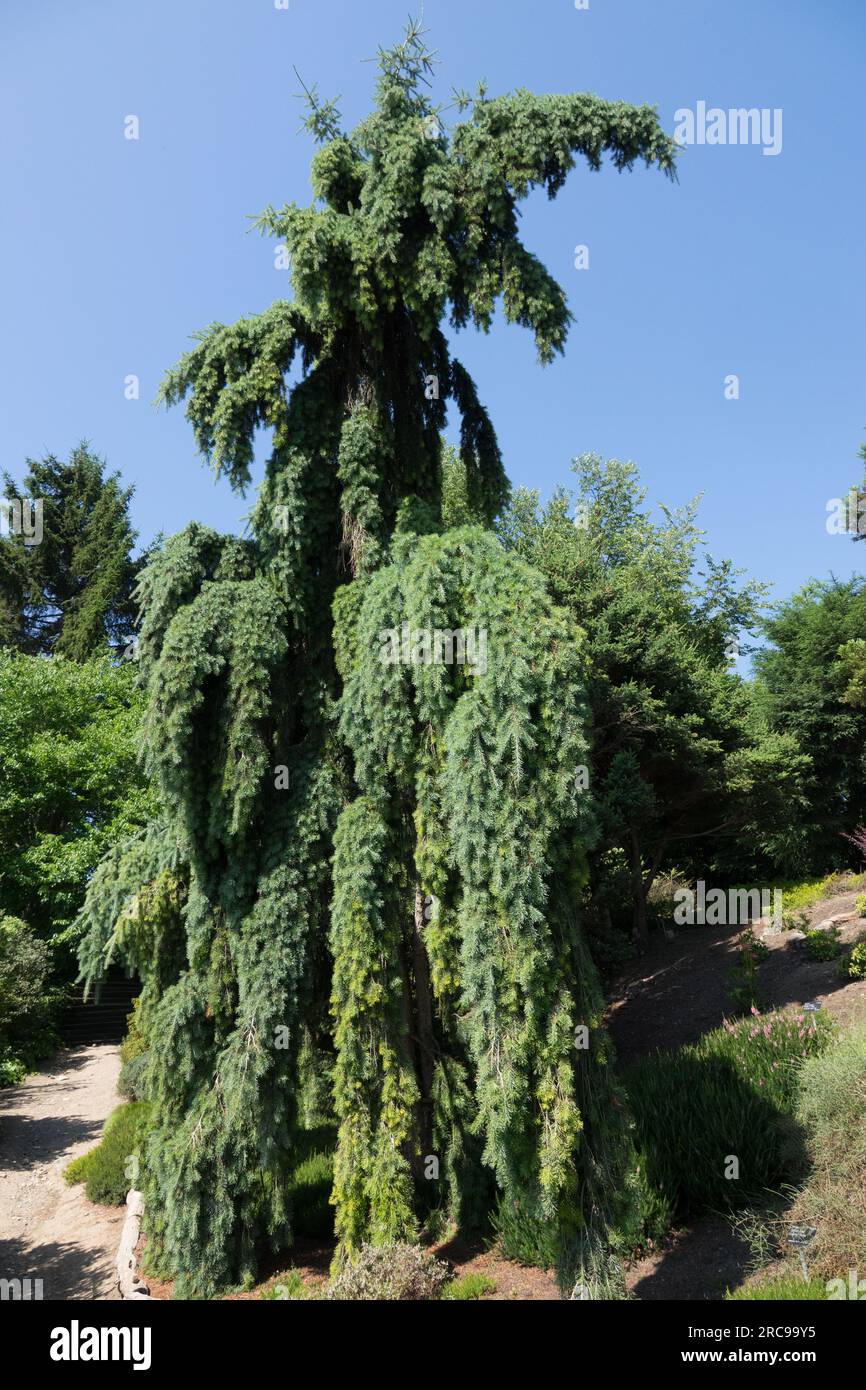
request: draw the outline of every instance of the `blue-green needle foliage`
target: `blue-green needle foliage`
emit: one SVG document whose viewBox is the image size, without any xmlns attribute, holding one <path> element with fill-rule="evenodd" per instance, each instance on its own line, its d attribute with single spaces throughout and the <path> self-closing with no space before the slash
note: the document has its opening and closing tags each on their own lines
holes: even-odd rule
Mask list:
<svg viewBox="0 0 866 1390">
<path fill-rule="evenodd" d="M 166 818 L 98 871 L 88 898 L 82 968 L 93 979 L 117 950 L 143 973 L 142 1027 L 148 1038 L 147 1088 L 156 1122 L 143 1160 L 151 1260 L 176 1277 L 178 1292 L 208 1293 L 249 1273 L 262 1240 L 289 1243 L 300 1057 L 335 1050 L 335 1100 L 341 1127 L 334 1196 L 341 1249 L 414 1232 L 443 1190 L 455 1215 L 485 1172 L 550 1212 L 581 1206 L 573 1156 L 581 1124 L 574 1086 L 571 936 L 547 905 L 556 866 L 579 872 L 589 822 L 570 785 L 584 749 L 579 644 L 529 568 L 480 531 L 441 536 L 442 444 L 449 400 L 458 414 L 467 503 L 483 525 L 492 522 L 509 491 L 494 430 L 470 376 L 448 349 L 444 325 L 489 327 L 495 304 L 534 334 L 543 363 L 562 348 L 570 318 L 563 292 L 517 237 L 517 204 L 537 185 L 554 197 L 579 156 L 595 170 L 607 154 L 619 169 L 642 159 L 672 173 L 675 150 L 651 111 L 584 95 L 476 97 L 469 116 L 447 132 L 425 89 L 431 61 L 413 24 L 404 42 L 380 55 L 375 111 L 349 135 L 312 93 L 307 126 L 320 144 L 312 163 L 313 205 L 265 211 L 259 225 L 289 250 L 293 296 L 254 318 L 210 327 L 164 382 L 163 400 L 185 404 L 200 449 L 237 490 L 248 485 L 257 429 L 272 430 L 272 447 L 247 541 L 192 526 L 168 543 L 143 577 L 140 665 L 148 697 L 144 754 L 160 788 Z M 484 676 L 459 667 L 384 668 L 366 641 L 372 629 L 443 616 L 439 627 L 486 626 L 492 655 Z M 442 915 L 419 927 L 421 891 L 440 899 Z M 438 1154 L 445 1182 L 426 1183 L 418 1164 Z M 339 599 L 340 671 L 335 664 L 332 604 Z"/>
<path fill-rule="evenodd" d="M 551 1217 L 575 1187 L 574 1153 L 581 1122 L 574 1091 L 575 1015 L 571 986 L 572 944 L 549 904 L 553 871 L 581 872 L 580 849 L 589 829 L 588 799 L 577 789 L 576 770 L 588 757 L 579 636 L 548 600 L 542 577 L 505 552 L 497 538 L 477 527 L 395 542 L 393 564 L 342 589 L 337 604 L 338 659 L 344 682 L 340 729 L 352 752 L 360 795 L 341 814 L 336 837 L 333 947 L 337 1054 L 336 1095 L 341 1128 L 337 1167 L 338 1232 L 353 1246 L 371 1229 L 401 1236 L 413 1218 L 408 1140 L 417 1106 L 417 1076 L 431 1098 L 438 1085 L 454 1085 L 454 1071 L 439 1079 L 435 1071 L 459 1058 L 474 1096 L 474 1129 L 483 1137 L 483 1158 L 506 1193 L 536 1192 Z M 382 638 L 398 612 L 413 630 L 483 632 L 487 648 L 483 665 L 382 662 Z M 423 931 L 436 1015 L 418 1030 L 405 1015 L 401 957 L 412 953 L 414 884 L 434 904 Z M 401 1173 L 406 1200 L 395 1204 Z"/>
</svg>

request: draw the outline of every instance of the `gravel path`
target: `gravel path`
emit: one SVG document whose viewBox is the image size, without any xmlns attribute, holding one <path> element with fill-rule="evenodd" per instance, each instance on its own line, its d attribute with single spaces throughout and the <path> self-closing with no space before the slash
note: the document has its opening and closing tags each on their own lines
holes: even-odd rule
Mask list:
<svg viewBox="0 0 866 1390">
<path fill-rule="evenodd" d="M 66 1186 L 62 1172 L 70 1160 L 97 1143 L 104 1120 L 120 1100 L 116 1093 L 119 1059 L 117 1045 L 99 1044 L 60 1051 L 44 1073 L 33 1075 L 18 1087 L 0 1090 L 0 1279 L 21 1278 L 42 1279 L 45 1300 L 117 1298 L 113 1268 L 124 1209 L 96 1206 L 86 1200 L 82 1185 Z"/>
</svg>

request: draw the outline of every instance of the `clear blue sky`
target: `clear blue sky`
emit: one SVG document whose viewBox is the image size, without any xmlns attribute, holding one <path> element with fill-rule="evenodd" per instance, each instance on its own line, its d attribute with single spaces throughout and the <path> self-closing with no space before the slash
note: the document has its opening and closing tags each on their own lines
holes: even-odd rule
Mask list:
<svg viewBox="0 0 866 1390">
<path fill-rule="evenodd" d="M 436 94 L 486 78 L 492 95 L 522 85 L 541 92 L 592 90 L 605 97 L 656 103 L 668 131 L 682 106 L 783 108 L 783 148 L 775 158 L 752 146 L 692 146 L 682 155 L 678 185 L 652 172 L 576 171 L 554 204 L 538 193 L 524 207 L 524 238 L 565 286 L 576 318 L 564 359 L 541 370 L 528 333 L 498 324 L 490 336 L 463 333 L 459 349 L 493 415 L 512 480 L 548 490 L 567 478 L 570 456 L 589 450 L 636 460 L 652 497 L 676 505 L 701 490 L 711 552 L 732 558 L 785 596 L 812 574 L 846 576 L 861 564 L 861 549 L 825 531 L 825 503 L 859 478 L 856 450 L 866 435 L 863 70 L 866 53 L 866 3 L 848 0 L 591 0 L 588 12 L 568 0 L 426 0 L 424 18 L 441 59 Z M 157 411 L 152 404 L 162 373 L 188 346 L 191 333 L 215 320 L 229 322 L 289 293 L 288 277 L 274 268 L 273 245 L 248 232 L 246 217 L 269 203 L 309 199 L 310 139 L 300 132 L 294 66 L 325 95 L 338 95 L 347 125 L 367 111 L 375 67 L 363 61 L 400 35 L 411 0 L 291 0 L 287 13 L 268 0 L 3 0 L 0 9 L 0 277 L 0 438 L 2 465 L 18 476 L 27 455 L 66 454 L 82 435 L 136 488 L 134 519 L 143 540 L 195 520 L 235 530 L 249 506 L 203 468 L 181 411 Z M 729 372 L 741 377 L 741 398 L 728 402 L 722 388 Z M 124 399 L 124 377 L 140 376 L 141 400 Z M 590 270 L 572 267 L 577 243 L 590 247 Z M 124 117 L 140 120 L 140 140 L 123 139 Z"/>
</svg>

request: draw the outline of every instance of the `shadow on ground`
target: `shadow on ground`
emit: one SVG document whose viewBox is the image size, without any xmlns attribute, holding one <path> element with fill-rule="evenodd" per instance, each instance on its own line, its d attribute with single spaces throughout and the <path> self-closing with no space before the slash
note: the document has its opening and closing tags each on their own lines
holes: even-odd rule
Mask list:
<svg viewBox="0 0 866 1390">
<path fill-rule="evenodd" d="M 37 1288 L 35 1281 L 42 1280 L 42 1297 L 45 1301 L 60 1300 L 92 1300 L 99 1297 L 98 1288 L 105 1274 L 98 1266 L 98 1252 L 91 1253 L 74 1243 L 65 1244 L 49 1243 L 30 1246 L 13 1239 L 0 1240 L 0 1280 L 31 1280 L 29 1297 L 33 1298 Z M 18 1297 L 14 1291 L 6 1297 Z"/>
</svg>

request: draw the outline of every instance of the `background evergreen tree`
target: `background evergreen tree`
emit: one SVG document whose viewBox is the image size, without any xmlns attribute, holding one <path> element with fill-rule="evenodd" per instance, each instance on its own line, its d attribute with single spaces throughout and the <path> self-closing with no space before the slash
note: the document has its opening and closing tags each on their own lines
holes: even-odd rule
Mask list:
<svg viewBox="0 0 866 1390">
<path fill-rule="evenodd" d="M 808 763 L 786 719 L 771 727 L 751 688 L 734 670 L 731 657 L 741 634 L 757 628 L 763 589 L 751 581 L 743 582 L 728 562 L 715 563 L 703 550 L 694 503 L 651 520 L 634 465 L 587 455 L 574 461 L 577 495 L 562 490 L 542 509 L 536 492 L 519 490 L 498 526 L 505 544 L 545 573 L 551 594 L 585 631 L 589 669 L 587 690 L 592 716 L 591 784 L 598 810 L 601 834 L 591 857 L 592 902 L 604 921 L 628 894 L 633 904 L 632 928 L 639 945 L 647 941 L 647 895 L 660 872 L 669 867 L 704 877 L 713 869 L 746 880 L 797 854 L 793 825 L 801 824 L 806 802 L 803 781 Z"/>
<path fill-rule="evenodd" d="M 579 156 L 597 170 L 606 154 L 620 170 L 640 159 L 672 173 L 675 150 L 652 111 L 584 95 L 457 98 L 469 117 L 446 130 L 426 91 L 432 61 L 415 24 L 402 44 L 380 53 L 375 111 L 348 135 L 333 105 L 309 93 L 315 204 L 266 210 L 258 224 L 289 248 L 294 298 L 229 327 L 214 325 L 165 380 L 165 401 L 183 400 L 201 450 L 236 489 L 249 483 L 256 428 L 270 428 L 273 442 L 248 541 L 193 527 L 169 541 L 142 578 L 141 670 L 148 689 L 145 749 L 165 801 L 166 819 L 99 870 L 88 898 L 84 970 L 93 977 L 120 948 L 146 979 L 140 1015 L 150 1039 L 149 1086 L 158 1119 L 145 1156 L 149 1249 L 185 1290 L 208 1292 L 252 1269 L 259 1242 L 290 1239 L 287 1186 L 297 1119 L 298 1056 L 313 1028 L 321 1029 L 330 978 L 340 1139 L 334 1197 L 342 1250 L 416 1231 L 432 1202 L 418 1169 L 432 1135 L 451 1214 L 460 1217 L 462 1196 L 489 1171 L 505 1194 L 557 1228 L 565 1279 L 585 1265 L 601 1280 L 591 1169 L 604 1144 L 586 1132 L 577 1097 L 602 1043 L 579 1051 L 570 1032 L 582 1007 L 576 926 L 553 906 L 557 874 L 579 873 L 591 820 L 575 793 L 569 758 L 582 747 L 578 634 L 553 610 L 539 580 L 481 531 L 442 538 L 442 434 L 449 400 L 458 414 L 467 504 L 489 524 L 508 493 L 495 433 L 470 376 L 450 350 L 443 325 L 489 327 L 498 301 L 508 321 L 532 329 L 542 363 L 562 349 L 570 320 L 563 290 L 518 238 L 517 205 L 537 185 L 555 197 Z M 488 623 L 516 664 L 510 675 L 495 656 L 484 680 L 425 666 L 416 686 L 403 670 L 387 681 L 368 644 L 374 623 L 398 627 L 414 613 Z M 440 896 L 447 916 L 428 927 L 423 902 Z M 571 730 L 561 749 L 552 733 L 560 707 Z M 339 661 L 336 667 L 331 606 L 338 590 Z M 556 641 L 547 657 L 535 632 Z"/>
<path fill-rule="evenodd" d="M 64 463 L 51 454 L 40 460 L 27 460 L 25 475 L 19 486 L 7 473 L 4 477 L 4 497 L 41 500 L 43 535 L 40 544 L 26 545 L 23 537 L 9 535 L 0 540 L 0 644 L 31 654 L 61 654 L 79 662 L 109 647 L 116 648 L 126 643 L 135 629 L 136 611 L 132 596 L 138 574 L 146 557 L 132 560 L 136 534 L 131 527 L 129 508 L 133 490 L 121 488 L 118 473 L 106 475 L 106 466 L 83 441 Z"/>
<path fill-rule="evenodd" d="M 866 822 L 866 677 L 866 581 L 859 577 L 846 581 L 813 581 L 774 609 L 764 628 L 770 644 L 755 655 L 759 699 L 772 728 L 794 735 L 809 761 L 802 783 L 809 811 L 798 819 L 795 839 L 796 873 L 825 873 L 845 864 L 860 867 L 855 852 L 841 836 Z"/>
</svg>

